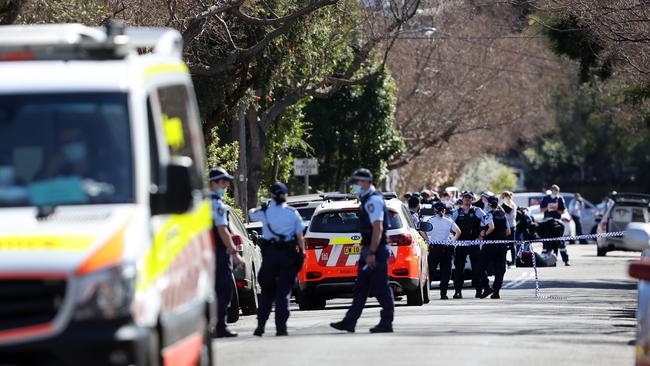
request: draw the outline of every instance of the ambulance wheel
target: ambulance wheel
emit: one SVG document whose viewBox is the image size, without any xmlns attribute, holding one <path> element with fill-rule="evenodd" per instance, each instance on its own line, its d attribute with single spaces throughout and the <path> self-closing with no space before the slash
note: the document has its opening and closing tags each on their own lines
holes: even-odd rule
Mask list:
<svg viewBox="0 0 650 366">
<path fill-rule="evenodd" d="M 407 306 L 421 306 L 424 304 L 424 300 L 423 291 L 422 281 L 419 281 L 417 288 L 412 291 L 407 292 Z"/>
<path fill-rule="evenodd" d="M 214 363 L 213 356 L 212 339 L 210 329 L 210 319 L 209 312 L 206 308 L 204 331 L 203 337 L 203 341 L 200 352 L 200 358 L 197 366 L 212 366 Z"/>
<path fill-rule="evenodd" d="M 160 345 L 161 344 L 159 328 L 155 328 L 150 330 L 149 334 L 149 338 L 147 356 L 147 360 L 146 365 L 151 366 L 157 366 L 162 365 L 162 361 L 161 357 L 162 357 Z"/>
<path fill-rule="evenodd" d="M 603 248 L 597 247 L 597 256 L 602 257 L 606 256 L 607 252 L 608 252 L 606 248 Z"/>
<path fill-rule="evenodd" d="M 323 310 L 326 306 L 326 298 L 316 295 L 307 293 L 303 291 L 299 295 L 298 301 L 299 309 L 303 311 L 314 310 Z"/>
</svg>

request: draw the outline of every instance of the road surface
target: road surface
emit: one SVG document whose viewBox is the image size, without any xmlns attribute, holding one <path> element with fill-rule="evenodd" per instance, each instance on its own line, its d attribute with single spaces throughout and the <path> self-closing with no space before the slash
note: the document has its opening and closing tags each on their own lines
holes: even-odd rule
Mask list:
<svg viewBox="0 0 650 366">
<path fill-rule="evenodd" d="M 330 328 L 328 324 L 341 319 L 351 300 L 345 299 L 329 301 L 327 309 L 320 311 L 299 311 L 293 304 L 289 327 L 290 337 L 275 337 L 274 323 L 270 321 L 265 336 L 261 338 L 251 336 L 256 324 L 255 316 L 244 317 L 231 328 L 241 334 L 237 339 L 215 340 L 217 365 L 328 365 L 503 365 L 509 363 L 517 365 L 634 365 L 636 282 L 627 276 L 627 263 L 639 257 L 638 253 L 608 253 L 607 257 L 596 257 L 595 245 L 571 245 L 568 249 L 573 261 L 569 267 L 543 268 L 539 269 L 541 293 L 560 297 L 564 299 L 537 299 L 534 295 L 534 279 L 531 268 L 508 269 L 501 300 L 475 299 L 473 288 L 464 289 L 465 299 L 441 301 L 436 290 L 432 290 L 432 303 L 419 307 L 406 307 L 405 300 L 397 302 L 393 334 L 369 334 L 367 330 L 378 322 L 379 310 L 375 301 L 370 301 L 353 334 L 341 333 Z"/>
</svg>

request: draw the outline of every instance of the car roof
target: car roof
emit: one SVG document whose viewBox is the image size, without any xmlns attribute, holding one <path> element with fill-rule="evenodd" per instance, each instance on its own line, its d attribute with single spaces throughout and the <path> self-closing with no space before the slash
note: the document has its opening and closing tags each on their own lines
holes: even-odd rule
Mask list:
<svg viewBox="0 0 650 366">
<path fill-rule="evenodd" d="M 322 212 L 339 211 L 348 209 L 349 210 L 358 209 L 360 202 L 357 200 L 344 200 L 342 201 L 326 201 L 322 202 L 316 209 L 314 215 L 318 214 Z M 400 200 L 393 198 L 385 200 L 387 207 L 392 210 L 399 212 L 401 206 L 404 206 Z"/>
</svg>

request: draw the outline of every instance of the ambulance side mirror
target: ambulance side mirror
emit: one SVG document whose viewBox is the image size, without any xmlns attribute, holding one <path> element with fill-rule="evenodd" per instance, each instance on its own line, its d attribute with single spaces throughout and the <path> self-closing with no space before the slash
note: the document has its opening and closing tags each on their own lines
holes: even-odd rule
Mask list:
<svg viewBox="0 0 650 366">
<path fill-rule="evenodd" d="M 423 221 L 419 223 L 417 229 L 419 231 L 428 232 L 433 230 L 433 225 L 429 222 L 425 222 Z"/>
<path fill-rule="evenodd" d="M 629 247 L 636 250 L 641 251 L 645 250 L 650 248 L 650 224 L 642 223 L 630 223 L 625 231 L 624 240 Z"/>
<path fill-rule="evenodd" d="M 152 214 L 181 214 L 186 212 L 192 207 L 193 197 L 191 177 L 192 161 L 189 157 L 174 157 L 167 166 L 165 170 L 166 175 L 165 184 L 159 191 L 151 195 L 151 208 Z"/>
</svg>

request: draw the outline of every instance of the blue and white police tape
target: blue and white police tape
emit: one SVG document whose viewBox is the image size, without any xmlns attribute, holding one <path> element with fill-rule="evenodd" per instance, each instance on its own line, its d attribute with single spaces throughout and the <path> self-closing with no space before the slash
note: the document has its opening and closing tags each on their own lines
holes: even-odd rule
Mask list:
<svg viewBox="0 0 650 366">
<path fill-rule="evenodd" d="M 625 232 L 611 232 L 607 233 L 593 234 L 567 236 L 548 238 L 543 238 L 528 240 L 466 240 L 458 241 L 454 240 L 436 241 L 427 241 L 428 244 L 436 245 L 455 246 L 469 246 L 491 244 L 510 244 L 514 243 L 519 244 L 541 242 L 574 240 L 593 239 L 604 237 L 620 237 L 624 236 Z"/>
<path fill-rule="evenodd" d="M 539 278 L 537 268 L 536 254 L 532 246 L 535 243 L 573 240 L 594 239 L 606 237 L 623 237 L 626 232 L 611 232 L 607 233 L 591 234 L 558 237 L 552 238 L 542 238 L 531 240 L 485 240 L 463 241 L 448 240 L 446 241 L 428 241 L 429 245 L 457 246 L 492 245 L 501 245 L 514 244 L 519 246 L 516 257 L 521 259 L 527 246 L 530 250 L 532 259 L 532 263 L 535 281 L 535 297 L 539 299 L 568 300 L 567 298 L 558 296 L 548 295 L 544 295 L 540 293 Z"/>
</svg>

